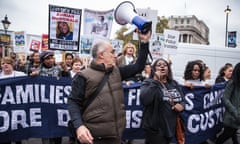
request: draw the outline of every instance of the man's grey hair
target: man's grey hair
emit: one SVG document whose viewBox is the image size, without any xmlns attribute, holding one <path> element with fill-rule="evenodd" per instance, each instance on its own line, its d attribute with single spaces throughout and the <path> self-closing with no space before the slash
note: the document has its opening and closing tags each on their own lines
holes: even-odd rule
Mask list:
<svg viewBox="0 0 240 144">
<path fill-rule="evenodd" d="M 97 41 L 94 45 L 93 43 L 92 51 L 91 51 L 93 59 L 97 58 L 99 53 L 104 52 L 106 47 L 109 43 L 108 41 L 100 40 L 102 41 Z"/>
</svg>

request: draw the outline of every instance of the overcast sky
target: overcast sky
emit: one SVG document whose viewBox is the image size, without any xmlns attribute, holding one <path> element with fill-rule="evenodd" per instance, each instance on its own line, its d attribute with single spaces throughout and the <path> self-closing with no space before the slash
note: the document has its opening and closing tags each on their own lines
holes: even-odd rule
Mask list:
<svg viewBox="0 0 240 144">
<path fill-rule="evenodd" d="M 240 0 L 130 0 L 135 6 L 137 8 L 149 8 L 154 10 L 158 10 L 158 16 L 163 16 L 168 17 L 172 15 L 194 15 L 200 20 L 201 20 L 209 27 L 210 33 L 209 37 L 210 45 L 217 46 L 224 46 L 225 42 L 226 20 L 226 15 L 224 12 L 228 4 L 232 11 L 229 15 L 229 19 L 228 28 L 229 31 L 237 31 L 239 37 L 240 31 Z M 69 7 L 82 9 L 86 8 L 94 10 L 109 10 L 118 7 L 116 6 L 124 0 L 60 0 L 0 0 L 0 18 L 2 21 L 7 13 L 9 20 L 11 23 L 9 30 L 16 31 L 21 31 L 23 30 L 30 34 L 35 34 L 40 35 L 44 33 L 48 33 L 48 5 L 50 4 Z M 111 38 L 114 38 L 114 33 L 120 26 L 114 22 Z M 240 45 L 240 39 L 238 36 L 238 45 Z M 4 29 L 1 26 L 0 29 Z"/>
</svg>

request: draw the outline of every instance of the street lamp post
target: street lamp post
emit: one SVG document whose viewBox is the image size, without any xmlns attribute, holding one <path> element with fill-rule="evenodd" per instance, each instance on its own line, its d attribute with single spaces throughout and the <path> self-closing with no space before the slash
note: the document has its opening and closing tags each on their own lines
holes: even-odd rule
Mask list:
<svg viewBox="0 0 240 144">
<path fill-rule="evenodd" d="M 8 27 L 9 27 L 11 23 L 8 19 L 7 14 L 4 19 L 3 21 L 2 19 L 2 23 L 5 31 L 5 34 L 7 34 Z"/>
<path fill-rule="evenodd" d="M 231 11 L 231 8 L 230 10 L 229 5 L 227 5 L 227 7 L 224 11 L 226 14 L 226 27 L 225 40 L 225 46 L 228 47 L 228 43 L 227 41 L 228 37 L 227 39 L 228 33 L 228 16 Z"/>
<path fill-rule="evenodd" d="M 7 35 L 7 31 L 11 23 L 8 19 L 7 15 L 6 14 L 4 20 L 0 21 L 2 22 L 5 33 L 5 37 L 9 36 Z M 2 50 L 2 57 L 6 56 L 5 55 L 5 51 L 6 50 L 5 46 L 6 48 L 8 44 L 5 43 Z M 3 41 L 3 43 L 4 43 L 4 42 Z"/>
</svg>

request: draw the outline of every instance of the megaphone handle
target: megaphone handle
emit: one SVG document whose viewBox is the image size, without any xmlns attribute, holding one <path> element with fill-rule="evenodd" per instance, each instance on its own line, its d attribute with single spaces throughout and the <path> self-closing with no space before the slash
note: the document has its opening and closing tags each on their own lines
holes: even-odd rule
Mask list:
<svg viewBox="0 0 240 144">
<path fill-rule="evenodd" d="M 137 28 L 135 25 L 132 25 L 128 30 L 123 33 L 124 37 L 125 36 L 135 31 Z"/>
<path fill-rule="evenodd" d="M 147 51 L 151 60 L 152 62 L 153 60 L 153 58 L 149 50 L 149 47 Z"/>
<path fill-rule="evenodd" d="M 152 62 L 153 60 L 153 58 L 150 52 L 149 47 L 147 48 L 147 52 L 151 60 Z M 139 42 L 141 43 L 140 40 Z"/>
</svg>

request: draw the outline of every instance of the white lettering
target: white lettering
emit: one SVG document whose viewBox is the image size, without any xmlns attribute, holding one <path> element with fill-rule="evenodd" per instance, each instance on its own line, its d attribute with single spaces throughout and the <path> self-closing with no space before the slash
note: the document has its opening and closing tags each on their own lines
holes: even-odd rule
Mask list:
<svg viewBox="0 0 240 144">
<path fill-rule="evenodd" d="M 54 94 L 55 90 L 55 86 L 54 85 L 50 85 L 50 91 L 49 95 L 50 103 L 53 104 L 54 104 L 54 96 L 55 92 Z"/>
<path fill-rule="evenodd" d="M 219 123 L 220 120 L 222 122 L 224 110 L 223 108 L 218 108 L 214 110 L 211 110 L 202 114 L 194 114 L 190 115 L 187 121 L 187 126 L 188 130 L 192 133 L 196 133 L 200 131 L 200 130 L 205 131 L 209 128 L 212 128 Z"/>
<path fill-rule="evenodd" d="M 222 103 L 221 98 L 224 90 L 220 89 L 222 90 L 215 91 L 208 93 L 205 94 L 203 98 L 203 108 L 206 109 L 207 109 L 218 104 L 221 104 Z"/>
<path fill-rule="evenodd" d="M 128 105 L 131 105 L 129 106 L 133 105 L 133 103 L 134 101 L 136 105 L 140 105 L 140 89 L 129 89 L 128 100 Z"/>
<path fill-rule="evenodd" d="M 49 98 L 48 100 L 45 96 L 45 85 L 41 85 L 41 90 L 40 88 L 41 93 L 40 91 L 41 95 L 40 93 L 41 97 L 41 102 L 44 103 L 49 103 Z"/>
<path fill-rule="evenodd" d="M 126 110 L 126 128 L 140 128 L 141 124 L 141 120 L 142 118 L 143 112 L 139 110 L 132 111 L 130 110 Z"/>
<path fill-rule="evenodd" d="M 61 126 L 67 126 L 68 124 L 69 119 L 70 121 L 70 116 L 68 110 L 60 109 L 57 110 L 58 118 L 58 125 Z"/>
<path fill-rule="evenodd" d="M 64 92 L 68 97 L 70 94 L 71 90 L 71 86 L 65 86 L 64 88 Z M 64 103 L 66 104 L 67 103 L 67 99 L 69 98 L 65 97 L 64 98 Z"/>
<path fill-rule="evenodd" d="M 13 92 L 10 86 L 6 86 L 4 95 L 3 96 L 1 104 L 7 104 L 7 103 L 11 104 L 15 104 L 15 100 Z"/>
<path fill-rule="evenodd" d="M 56 86 L 56 101 L 55 99 L 56 104 L 63 104 L 63 86 Z"/>
<path fill-rule="evenodd" d="M 8 130 L 9 126 L 10 117 L 9 116 L 7 112 L 5 111 L 0 111 L 0 118 L 4 119 L 3 120 L 2 126 L 0 126 L 0 132 L 4 132 Z"/>
<path fill-rule="evenodd" d="M 131 124 L 132 128 L 140 128 L 142 115 L 142 111 L 138 110 L 134 111 L 132 113 L 132 126 Z"/>
<path fill-rule="evenodd" d="M 199 124 L 195 124 L 195 125 L 196 126 L 192 125 L 200 120 L 200 116 L 196 114 L 193 114 L 189 116 L 187 124 L 187 127 L 191 133 L 197 133 L 199 130 Z"/>
<path fill-rule="evenodd" d="M 38 103 L 40 102 L 39 89 L 39 84 L 35 84 L 34 86 L 35 90 L 35 102 Z"/>
<path fill-rule="evenodd" d="M 208 114 L 206 111 L 204 114 L 200 114 L 200 127 L 202 130 L 206 130 L 208 122 Z"/>
<path fill-rule="evenodd" d="M 15 88 L 10 86 L 5 86 L 5 88 L 1 89 L 0 99 L 0 103 L 1 105 L 12 104 L 19 104 L 38 103 L 42 103 L 61 104 L 66 104 L 67 102 L 68 95 L 69 95 L 71 91 L 71 87 L 70 85 L 66 86 L 58 85 L 59 86 L 53 85 L 48 86 L 50 87 L 46 87 L 46 85 L 32 84 L 28 84 L 26 85 L 16 85 Z M 136 97 L 134 98 L 138 100 L 137 101 L 136 103 L 139 104 L 139 98 L 135 96 L 138 92 L 132 93 L 132 95 Z M 46 91 L 47 89 L 47 93 Z"/>
<path fill-rule="evenodd" d="M 30 108 L 29 111 L 29 116 L 25 110 L 12 110 L 10 115 L 8 112 L 4 111 L 0 111 L 0 117 L 3 121 L 0 126 L 0 132 L 4 132 L 8 130 L 10 130 L 9 129 L 11 125 L 11 130 L 16 130 L 20 127 L 24 128 L 33 127 L 40 127 L 42 126 L 41 117 L 41 109 L 39 108 Z M 28 118 L 30 124 L 27 123 Z"/>
<path fill-rule="evenodd" d="M 130 128 L 131 118 L 131 111 L 130 110 L 126 110 L 126 128 Z"/>
<path fill-rule="evenodd" d="M 41 117 L 41 109 L 39 108 L 31 108 L 30 111 L 30 126 L 33 127 L 41 127 L 42 126 Z"/>
<path fill-rule="evenodd" d="M 192 100 L 190 99 L 194 99 L 194 94 L 192 93 L 187 93 L 185 96 L 186 103 L 185 106 L 185 110 L 190 111 L 194 108 L 194 104 Z"/>
<path fill-rule="evenodd" d="M 209 112 L 209 116 L 208 120 L 209 118 L 208 126 L 209 128 L 213 128 L 215 124 L 215 121 L 213 117 L 214 116 L 214 112 L 215 111 L 211 110 Z"/>
<path fill-rule="evenodd" d="M 20 125 L 24 128 L 28 127 L 30 126 L 26 123 L 27 115 L 26 117 L 26 112 L 23 110 L 12 110 L 12 115 L 11 124 L 12 130 L 16 130 L 18 127 L 18 125 Z"/>
<path fill-rule="evenodd" d="M 33 87 L 33 85 L 26 85 L 25 90 L 24 92 L 23 85 L 17 85 L 16 88 L 16 100 L 17 104 L 25 103 L 24 104 L 29 103 L 28 99 L 29 100 L 31 101 L 29 102 L 34 102 Z"/>
</svg>

